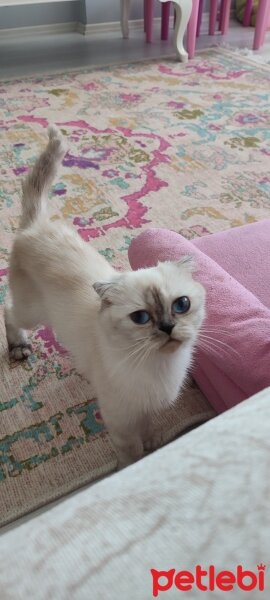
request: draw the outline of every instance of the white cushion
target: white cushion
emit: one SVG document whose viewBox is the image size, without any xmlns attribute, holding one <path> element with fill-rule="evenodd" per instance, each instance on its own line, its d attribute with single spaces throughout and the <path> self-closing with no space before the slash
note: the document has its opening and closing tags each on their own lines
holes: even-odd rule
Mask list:
<svg viewBox="0 0 270 600">
<path fill-rule="evenodd" d="M 165 570 L 172 569 L 194 571 L 195 564 L 207 567 L 212 564 L 218 570 L 229 569 L 235 571 L 237 565 L 257 571 L 257 563 L 269 561 L 270 551 L 270 435 L 270 387 L 247 401 L 191 432 L 140 462 L 65 500 L 57 506 L 0 536 L 0 597 L 9 599 L 62 600 L 149 600 L 152 596 L 152 577 L 149 569 Z M 251 595 L 236 589 L 230 597 L 259 599 L 270 598 L 269 592 L 252 591 Z M 180 598 L 181 594 L 174 585 L 168 592 L 160 592 L 159 596 L 165 600 Z M 202 592 L 194 587 L 189 598 L 201 600 Z M 224 598 L 224 592 L 216 590 L 212 599 Z"/>
</svg>

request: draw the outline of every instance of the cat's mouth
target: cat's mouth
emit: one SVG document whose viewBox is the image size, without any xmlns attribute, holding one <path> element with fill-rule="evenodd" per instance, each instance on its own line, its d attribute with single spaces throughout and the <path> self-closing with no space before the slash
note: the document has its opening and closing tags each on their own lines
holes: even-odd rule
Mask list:
<svg viewBox="0 0 270 600">
<path fill-rule="evenodd" d="M 168 353 L 171 353 L 177 350 L 181 344 L 182 343 L 181 341 L 174 338 L 170 338 L 161 346 L 160 351 Z"/>
</svg>

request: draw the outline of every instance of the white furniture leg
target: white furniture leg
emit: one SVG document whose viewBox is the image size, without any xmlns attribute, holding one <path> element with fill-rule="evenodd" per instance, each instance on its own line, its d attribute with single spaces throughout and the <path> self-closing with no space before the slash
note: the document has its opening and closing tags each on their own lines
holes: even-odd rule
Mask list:
<svg viewBox="0 0 270 600">
<path fill-rule="evenodd" d="M 184 34 L 185 34 L 190 17 L 192 9 L 192 0 L 173 0 L 173 5 L 176 12 L 175 34 L 174 39 L 174 43 L 177 55 L 181 62 L 186 62 L 188 59 L 188 55 L 184 47 L 183 42 Z M 160 0 L 160 2 L 165 2 L 168 0 Z"/>
<path fill-rule="evenodd" d="M 129 22 L 128 24 L 129 18 L 130 4 L 130 0 L 120 0 L 121 6 L 121 23 L 122 35 L 125 39 L 129 37 Z"/>
<path fill-rule="evenodd" d="M 175 30 L 174 43 L 176 51 L 178 57 L 182 62 L 186 62 L 188 59 L 188 55 L 184 47 L 183 42 L 184 34 L 185 34 L 190 17 L 192 9 L 192 0 L 173 0 L 174 8 L 176 12 L 176 17 Z M 129 26 L 128 22 L 129 20 L 130 0 L 120 0 L 121 6 L 121 25 L 123 38 L 129 38 Z M 168 0 L 160 0 L 160 2 L 165 2 Z"/>
</svg>

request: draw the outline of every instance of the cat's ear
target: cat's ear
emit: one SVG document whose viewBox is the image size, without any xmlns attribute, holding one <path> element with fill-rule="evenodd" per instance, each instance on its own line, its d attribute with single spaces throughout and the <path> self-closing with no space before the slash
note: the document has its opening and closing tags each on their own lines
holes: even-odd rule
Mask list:
<svg viewBox="0 0 270 600">
<path fill-rule="evenodd" d="M 96 292 L 100 297 L 101 299 L 105 299 L 106 293 L 107 292 L 109 292 L 109 290 L 112 285 L 112 283 L 110 282 L 95 282 L 93 285 L 93 287 Z"/>
<path fill-rule="evenodd" d="M 182 257 L 178 260 L 173 263 L 178 267 L 182 269 L 184 267 L 187 271 L 191 273 L 194 272 L 194 271 L 196 267 L 195 262 L 193 257 L 189 255 L 186 255 Z"/>
<path fill-rule="evenodd" d="M 100 282 L 96 282 L 92 285 L 94 289 L 101 299 L 101 300 L 106 302 L 106 303 L 110 304 L 114 303 L 114 302 L 119 295 L 119 291 L 118 280 L 114 280 L 112 281 Z"/>
</svg>

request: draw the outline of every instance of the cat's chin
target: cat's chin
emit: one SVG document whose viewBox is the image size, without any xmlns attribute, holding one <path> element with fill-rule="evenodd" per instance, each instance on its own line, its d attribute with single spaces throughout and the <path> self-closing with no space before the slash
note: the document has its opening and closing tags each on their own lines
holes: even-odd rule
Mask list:
<svg viewBox="0 0 270 600">
<path fill-rule="evenodd" d="M 172 353 L 179 349 L 180 346 L 182 342 L 179 340 L 174 339 L 170 338 L 169 340 L 165 342 L 166 343 L 162 345 L 159 350 L 163 353 Z"/>
</svg>

